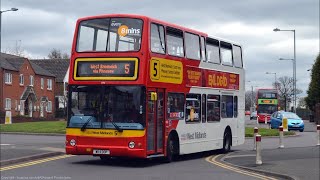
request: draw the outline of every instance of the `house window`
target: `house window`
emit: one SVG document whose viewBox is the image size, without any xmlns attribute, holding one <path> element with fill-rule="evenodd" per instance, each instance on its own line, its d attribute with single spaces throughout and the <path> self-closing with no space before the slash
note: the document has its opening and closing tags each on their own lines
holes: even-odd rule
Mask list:
<svg viewBox="0 0 320 180">
<path fill-rule="evenodd" d="M 5 73 L 5 83 L 8 84 L 12 84 L 12 74 L 10 73 Z"/>
<path fill-rule="evenodd" d="M 5 110 L 11 110 L 11 99 L 10 98 L 6 98 L 5 101 Z"/>
<path fill-rule="evenodd" d="M 48 90 L 52 90 L 52 79 L 47 79 L 47 88 Z"/>
<path fill-rule="evenodd" d="M 52 112 L 52 102 L 50 101 L 48 101 L 46 109 L 47 112 Z"/>
<path fill-rule="evenodd" d="M 20 74 L 19 81 L 20 85 L 24 85 L 24 78 L 23 74 Z"/>
<path fill-rule="evenodd" d="M 41 89 L 45 88 L 44 87 L 44 78 L 41 78 Z"/>
<path fill-rule="evenodd" d="M 34 76 L 31 75 L 30 78 L 30 86 L 33 86 L 34 84 Z"/>
</svg>

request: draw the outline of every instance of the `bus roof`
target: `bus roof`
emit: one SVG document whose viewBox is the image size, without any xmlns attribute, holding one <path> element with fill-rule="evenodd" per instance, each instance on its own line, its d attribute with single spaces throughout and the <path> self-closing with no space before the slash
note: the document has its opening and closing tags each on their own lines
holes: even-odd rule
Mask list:
<svg viewBox="0 0 320 180">
<path fill-rule="evenodd" d="M 106 14 L 102 15 L 90 16 L 87 17 L 79 18 L 77 22 L 90 19 L 102 18 L 117 17 L 137 18 L 153 22 L 167 26 L 179 29 L 183 31 L 184 31 L 200 35 L 206 37 L 214 39 L 221 41 L 227 42 L 238 46 L 242 46 L 238 43 L 233 41 L 218 37 L 209 35 L 206 33 L 196 30 L 188 28 L 172 23 L 167 22 L 153 18 L 147 16 L 135 14 Z"/>
</svg>

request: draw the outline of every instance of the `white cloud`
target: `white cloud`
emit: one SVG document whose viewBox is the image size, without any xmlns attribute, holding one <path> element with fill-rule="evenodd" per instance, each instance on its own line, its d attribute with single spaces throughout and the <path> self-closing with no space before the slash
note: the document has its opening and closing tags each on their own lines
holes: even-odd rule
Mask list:
<svg viewBox="0 0 320 180">
<path fill-rule="evenodd" d="M 246 2 L 230 0 L 219 1 L 219 2 L 207 0 L 200 2 L 206 5 L 199 7 L 197 2 L 189 0 L 179 1 L 162 0 L 158 1 L 135 1 L 125 0 L 121 1 L 113 0 L 108 1 L 94 0 L 89 1 L 79 0 L 75 3 L 68 0 L 59 0 L 59 4 L 52 0 L 43 1 L 26 0 L 2 1 L 2 9 L 19 8 L 17 12 L 4 13 L 2 17 L 2 48 L 13 47 L 16 41 L 21 41 L 21 46 L 29 57 L 42 58 L 46 56 L 52 48 L 57 48 L 64 52 L 70 53 L 76 19 L 80 17 L 109 13 L 129 13 L 146 15 L 166 21 L 202 31 L 211 35 L 237 42 L 243 45 L 246 74 L 246 79 L 256 81 L 258 86 L 269 86 L 273 80 L 272 76 L 264 74 L 267 70 L 277 72 L 277 76 L 292 76 L 292 61 L 277 61 L 281 58 L 293 58 L 293 34 L 289 32 L 273 32 L 272 30 L 277 27 L 281 29 L 295 29 L 297 41 L 297 77 L 298 81 L 297 86 L 305 91 L 310 80 L 310 76 L 306 69 L 310 68 L 319 50 L 319 0 L 273 0 L 265 1 L 247 0 Z"/>
</svg>

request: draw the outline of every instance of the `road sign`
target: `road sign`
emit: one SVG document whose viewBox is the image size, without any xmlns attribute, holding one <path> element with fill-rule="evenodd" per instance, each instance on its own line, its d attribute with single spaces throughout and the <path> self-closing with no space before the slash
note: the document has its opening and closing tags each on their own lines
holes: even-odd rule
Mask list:
<svg viewBox="0 0 320 180">
<path fill-rule="evenodd" d="M 283 131 L 288 131 L 288 119 L 287 118 L 283 118 L 282 121 Z"/>
</svg>

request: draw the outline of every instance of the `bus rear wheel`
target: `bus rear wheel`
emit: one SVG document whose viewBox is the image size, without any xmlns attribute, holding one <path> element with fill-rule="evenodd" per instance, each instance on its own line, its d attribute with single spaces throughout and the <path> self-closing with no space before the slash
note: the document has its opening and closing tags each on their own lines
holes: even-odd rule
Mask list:
<svg viewBox="0 0 320 180">
<path fill-rule="evenodd" d="M 228 153 L 231 149 L 232 138 L 231 134 L 229 130 L 226 130 L 224 134 L 223 143 L 223 148 L 221 149 L 222 153 Z"/>
</svg>

